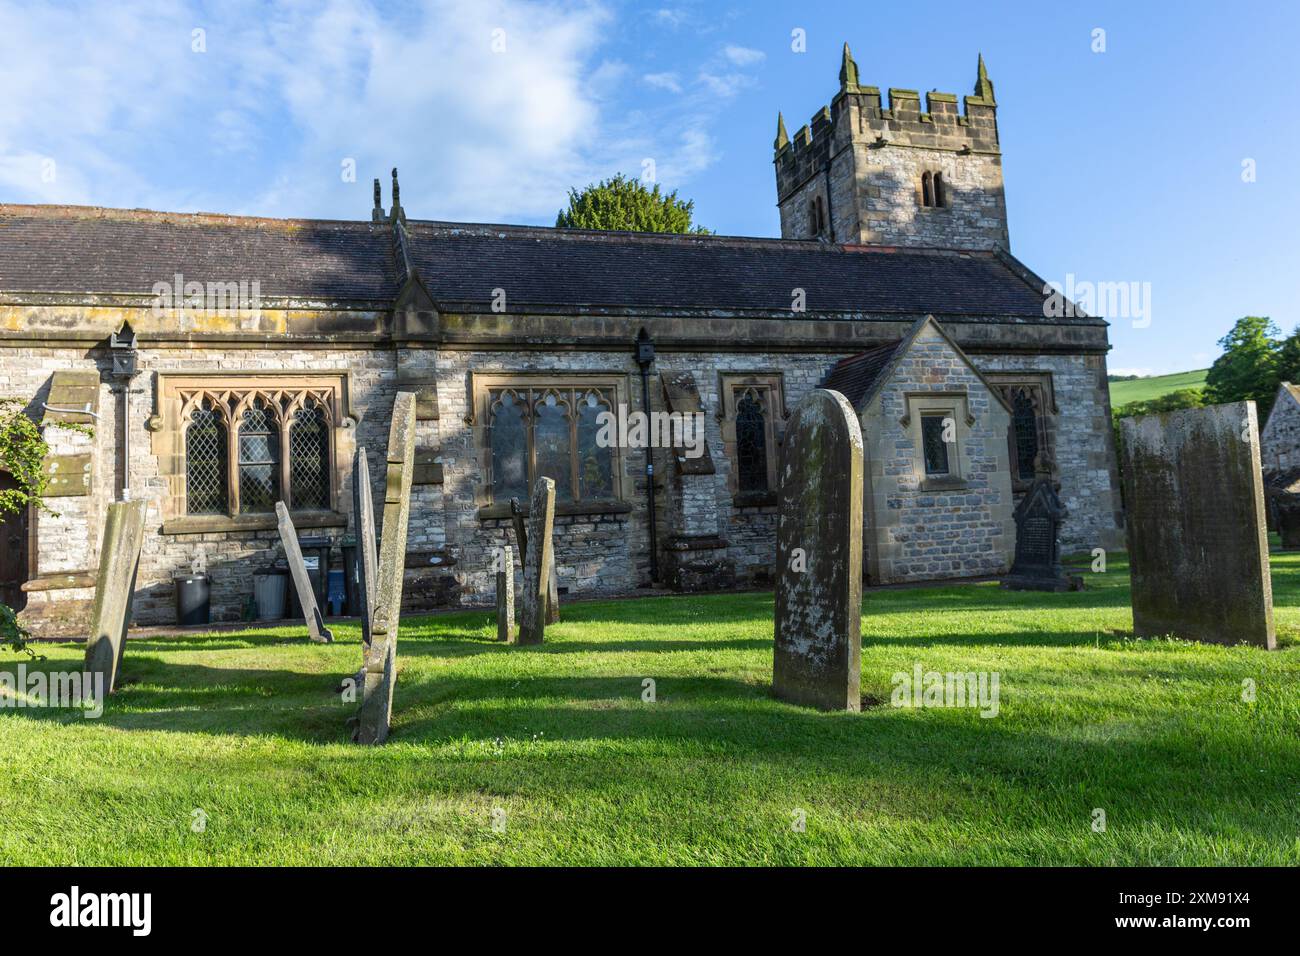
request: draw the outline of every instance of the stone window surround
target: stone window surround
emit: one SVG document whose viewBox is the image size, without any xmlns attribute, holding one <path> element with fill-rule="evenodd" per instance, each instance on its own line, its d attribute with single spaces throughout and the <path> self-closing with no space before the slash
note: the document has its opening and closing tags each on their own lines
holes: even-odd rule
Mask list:
<svg viewBox="0 0 1300 956">
<path fill-rule="evenodd" d="M 962 452 L 976 419 L 969 412 L 968 393 L 964 389 L 937 391 L 908 391 L 903 394 L 905 414 L 899 422 L 912 445 L 912 458 L 920 492 L 964 489 L 969 486 L 962 459 Z M 951 417 L 955 424 L 955 440 L 949 450 L 948 459 L 949 474 L 941 476 L 927 476 L 925 463 L 922 430 L 922 418 L 936 415 Z"/>
<path fill-rule="evenodd" d="M 227 454 L 228 483 L 227 502 L 229 513 L 222 515 L 191 515 L 187 513 L 185 443 L 188 414 L 197 402 L 209 397 L 219 404 L 223 399 L 238 398 L 239 408 L 227 419 L 227 442 L 236 450 L 238 429 L 232 427 L 244 406 L 258 396 L 265 398 L 284 393 L 292 394 L 293 408 L 311 397 L 323 406 L 330 433 L 329 509 L 294 512 L 295 525 L 301 528 L 346 527 L 347 517 L 340 509 L 339 495 L 355 441 L 355 418 L 350 411 L 350 374 L 344 371 L 314 372 L 271 370 L 251 370 L 235 373 L 209 370 L 157 371 L 155 384 L 156 410 L 145 423 L 152 435 L 151 448 L 168 489 L 162 499 L 163 534 L 183 534 L 265 530 L 277 527 L 275 513 L 238 514 L 238 455 Z M 281 442 L 287 441 L 288 427 L 281 423 Z M 283 473 L 290 465 L 282 453 L 280 465 Z M 281 493 L 288 491 L 282 474 Z"/>
<path fill-rule="evenodd" d="M 526 370 L 515 372 L 479 372 L 471 370 L 468 374 L 469 413 L 464 421 L 471 429 L 472 446 L 478 457 L 480 480 L 473 490 L 478 517 L 484 521 L 510 517 L 510 502 L 494 502 L 492 495 L 491 415 L 490 410 L 491 393 L 494 389 L 513 388 L 596 388 L 612 394 L 615 414 L 621 405 L 634 412 L 630 399 L 629 375 L 622 372 L 587 372 L 568 370 Z M 625 450 L 617 446 L 612 447 L 614 496 L 611 500 L 555 503 L 556 515 L 630 513 L 633 488 L 625 467 Z M 520 499 L 524 515 L 528 514 L 529 500 Z"/>
<path fill-rule="evenodd" d="M 916 187 L 917 204 L 920 209 L 938 212 L 952 208 L 951 191 L 945 171 L 940 169 L 924 169 L 917 180 Z M 930 188 L 927 195 L 927 180 Z"/>
<path fill-rule="evenodd" d="M 784 374 L 781 370 L 765 369 L 742 371 L 719 371 L 719 391 L 720 397 L 719 420 L 724 453 L 731 465 L 728 471 L 727 486 L 737 507 L 749 507 L 775 505 L 777 500 L 779 449 L 788 415 L 784 390 Z M 766 428 L 766 447 L 768 462 L 768 493 L 759 495 L 741 495 L 738 485 L 736 419 L 737 397 L 751 388 L 764 406 L 764 420 Z"/>
<path fill-rule="evenodd" d="M 981 373 L 999 393 L 1009 407 L 1013 407 L 1011 400 L 1011 391 L 1018 387 L 1029 387 L 1035 394 L 1035 401 L 1038 411 L 1038 431 L 1039 447 L 1048 451 L 1053 462 L 1052 475 L 1054 479 L 1059 477 L 1054 455 L 1052 451 L 1055 446 L 1055 424 L 1059 411 L 1056 402 L 1052 372 L 1041 370 L 1001 370 Z M 1032 480 L 1021 479 L 1018 473 L 1014 419 L 1008 435 L 1012 486 L 1014 493 L 1026 492 L 1032 485 Z"/>
</svg>

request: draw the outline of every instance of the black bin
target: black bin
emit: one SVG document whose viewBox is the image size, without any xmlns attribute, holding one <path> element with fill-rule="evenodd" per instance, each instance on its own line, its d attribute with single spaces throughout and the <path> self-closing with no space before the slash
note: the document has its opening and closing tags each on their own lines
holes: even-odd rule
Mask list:
<svg viewBox="0 0 1300 956">
<path fill-rule="evenodd" d="M 327 596 L 329 561 L 332 542 L 328 537 L 299 537 L 299 544 L 317 605 L 323 615 L 328 613 Z M 296 588 L 291 583 L 289 589 L 289 617 L 296 619 L 304 616 Z"/>
<path fill-rule="evenodd" d="M 177 623 L 182 626 L 205 625 L 210 624 L 210 579 L 205 575 L 180 575 L 174 578 L 176 597 L 176 609 Z"/>
<path fill-rule="evenodd" d="M 353 540 L 345 539 L 341 545 L 342 558 L 345 584 L 345 598 L 346 604 L 345 611 L 347 615 L 356 616 L 360 614 L 359 585 L 357 570 L 357 544 Z"/>
</svg>

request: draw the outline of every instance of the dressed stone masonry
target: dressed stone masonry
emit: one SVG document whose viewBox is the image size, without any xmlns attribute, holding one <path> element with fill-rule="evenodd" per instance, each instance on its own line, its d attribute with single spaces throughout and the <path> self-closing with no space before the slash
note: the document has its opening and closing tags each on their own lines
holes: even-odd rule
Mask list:
<svg viewBox="0 0 1300 956">
<path fill-rule="evenodd" d="M 501 550 L 501 568 L 497 571 L 496 592 L 497 639 L 504 643 L 513 643 L 515 638 L 515 615 L 513 549 L 507 544 Z"/>
<path fill-rule="evenodd" d="M 111 693 L 115 688 L 125 645 L 125 632 L 130 621 L 135 581 L 144 534 L 145 502 L 139 500 L 110 504 L 104 530 L 101 561 L 92 616 L 92 628 L 86 649 L 85 670 L 88 674 L 101 676 L 103 693 Z"/>
<path fill-rule="evenodd" d="M 1135 637 L 1171 636 L 1220 644 L 1248 643 L 1273 650 L 1276 646 L 1255 403 L 1250 401 L 1123 419 L 1124 478 Z"/>
<path fill-rule="evenodd" d="M 175 621 L 175 574 L 199 561 L 208 569 L 214 622 L 240 621 L 258 574 L 277 562 L 275 501 L 284 501 L 295 529 L 341 544 L 357 508 L 351 464 L 357 447 L 384 448 L 398 391 L 416 396 L 410 506 L 401 594 L 403 609 L 494 604 L 497 549 L 512 543 L 510 498 L 527 496 L 540 476 L 555 479 L 553 615 L 560 596 L 620 595 L 651 584 L 692 592 L 774 582 L 779 456 L 791 408 L 833 376 L 844 376 L 865 439 L 864 566 L 869 584 L 1002 573 L 1013 546 L 1012 508 L 1030 490 L 1034 455 L 1050 451 L 1066 517 L 1060 536 L 1065 552 L 1122 546 L 1121 516 L 1106 377 L 1107 325 L 1102 319 L 1045 308 L 1044 281 L 1010 254 L 992 83 L 981 64 L 973 97 L 930 95 L 926 114 L 913 94 L 864 87 L 847 53 L 836 98 L 807 129 L 779 138 L 774 156 L 782 239 L 616 233 L 410 219 L 397 201 L 354 220 L 287 220 L 75 207 L 0 205 L 0 396 L 23 401 L 50 441 L 57 515 L 39 512 L 0 530 L 20 543 L 0 570 L 0 592 L 16 596 L 23 623 L 38 634 L 87 634 L 106 508 L 124 488 L 150 501 L 133 606 L 142 625 Z M 703 417 L 704 451 L 595 442 L 597 416 L 643 409 Z M 179 276 L 206 292 L 258 284 L 258 301 L 161 301 L 154 290 Z M 921 432 L 945 403 L 954 426 L 946 473 Z M 124 395 L 109 342 L 128 323 L 133 331 L 135 373 Z M 94 435 L 62 434 L 44 404 L 79 409 L 91 404 Z M 633 345 L 642 327 L 655 346 L 646 395 Z M 371 482 L 384 481 L 386 462 L 373 455 L 366 465 Z M 856 369 L 871 371 L 873 388 L 851 394 Z"/>
<path fill-rule="evenodd" d="M 779 699 L 828 710 L 859 711 L 862 573 L 863 440 L 855 411 L 839 392 L 818 389 L 799 404 L 789 426 L 781 456 L 781 483 L 777 546 L 779 566 L 776 591 L 773 691 Z"/>
</svg>

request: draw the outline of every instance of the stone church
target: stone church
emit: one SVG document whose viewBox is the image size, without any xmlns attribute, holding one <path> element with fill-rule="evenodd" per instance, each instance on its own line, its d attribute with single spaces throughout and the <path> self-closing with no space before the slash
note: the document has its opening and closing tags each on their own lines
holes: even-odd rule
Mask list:
<svg viewBox="0 0 1300 956">
<path fill-rule="evenodd" d="M 0 397 L 21 401 L 49 440 L 50 509 L 6 520 L 0 596 L 39 634 L 85 627 L 107 503 L 121 497 L 148 499 L 148 522 L 135 599 L 136 621 L 151 625 L 175 620 L 175 577 L 200 566 L 210 581 L 212 620 L 238 620 L 250 611 L 253 574 L 281 559 L 273 505 L 284 499 L 299 530 L 341 543 L 352 533 L 349 467 L 355 447 L 383 448 L 395 392 L 416 393 L 418 462 L 408 542 L 407 600 L 412 607 L 488 604 L 496 548 L 511 542 L 509 507 L 542 474 L 557 481 L 556 555 L 562 595 L 622 594 L 650 585 L 690 591 L 762 586 L 773 576 L 777 461 L 787 416 L 808 390 L 824 385 L 842 391 L 859 411 L 867 448 L 864 560 L 868 584 L 992 575 L 1006 570 L 1014 547 L 1013 507 L 1046 454 L 1069 512 L 1061 541 L 1065 550 L 1123 546 L 1106 375 L 1107 323 L 1091 316 L 1047 317 L 1044 282 L 1010 254 L 994 90 L 981 59 L 973 96 L 929 93 L 864 86 L 846 45 L 837 95 L 791 137 L 779 118 L 774 157 L 781 239 L 615 233 L 421 220 L 402 208 L 395 170 L 390 204 L 359 220 L 286 220 L 82 207 L 0 205 Z M 613 447 L 596 439 L 601 412 L 645 409 L 703 415 L 706 445 L 695 457 L 672 447 Z M 57 427 L 63 422 L 88 423 L 93 433 Z"/>
</svg>

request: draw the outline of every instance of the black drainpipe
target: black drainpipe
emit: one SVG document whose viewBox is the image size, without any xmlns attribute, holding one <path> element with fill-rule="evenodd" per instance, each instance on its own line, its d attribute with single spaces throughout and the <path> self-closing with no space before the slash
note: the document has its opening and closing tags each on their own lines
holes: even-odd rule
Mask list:
<svg viewBox="0 0 1300 956">
<path fill-rule="evenodd" d="M 646 448 L 646 471 L 651 583 L 656 585 L 659 579 L 657 550 L 655 483 L 652 442 L 648 442 Z M 654 360 L 654 346 L 646 329 L 642 326 L 635 341 L 635 356 L 641 371 L 642 383 L 643 410 L 648 430 L 650 418 L 649 369 Z"/>
</svg>

